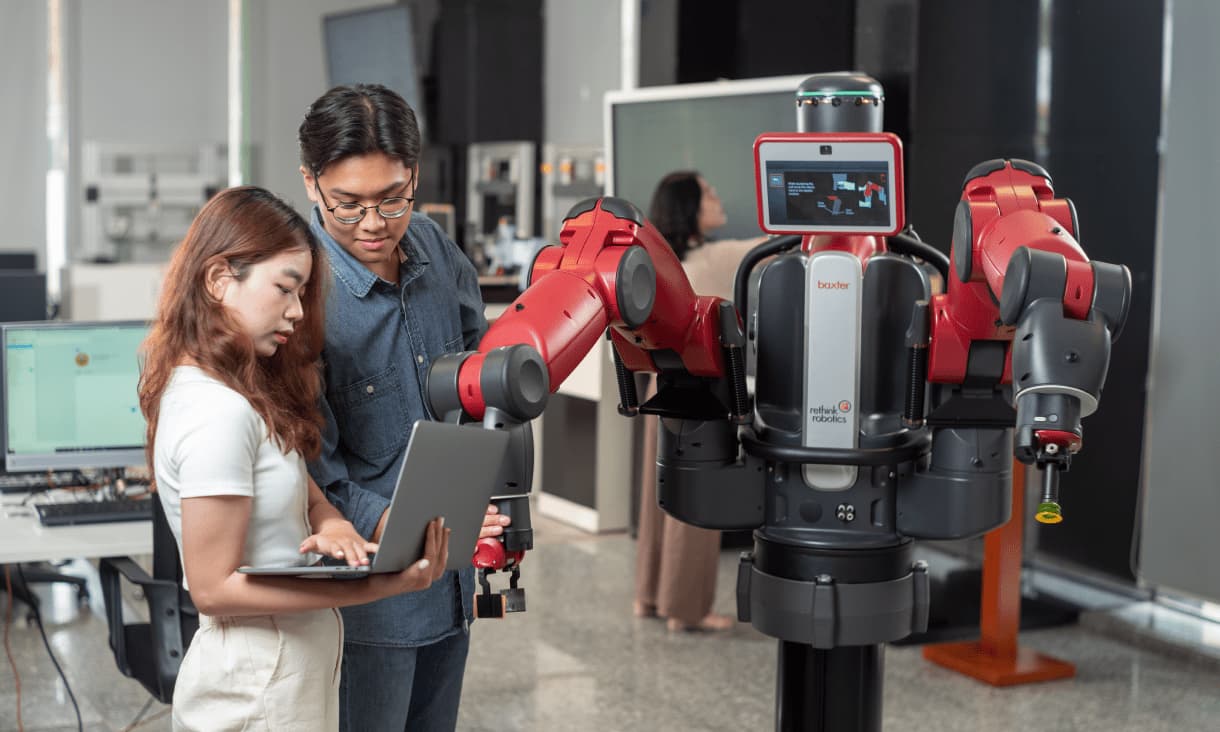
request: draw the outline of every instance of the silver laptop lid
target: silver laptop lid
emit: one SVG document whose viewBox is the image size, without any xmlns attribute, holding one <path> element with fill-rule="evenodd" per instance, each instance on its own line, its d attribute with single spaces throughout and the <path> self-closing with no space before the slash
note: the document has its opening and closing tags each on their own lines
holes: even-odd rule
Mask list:
<svg viewBox="0 0 1220 732">
<path fill-rule="evenodd" d="M 422 556 L 427 522 L 438 516 L 444 516 L 446 528 L 451 529 L 447 569 L 469 568 L 490 496 L 505 491 L 497 483 L 509 443 L 509 434 L 504 431 L 483 429 L 479 424 L 463 425 L 422 420 L 415 423 L 402 463 L 378 551 L 371 565 L 372 572 L 401 571 Z"/>
</svg>

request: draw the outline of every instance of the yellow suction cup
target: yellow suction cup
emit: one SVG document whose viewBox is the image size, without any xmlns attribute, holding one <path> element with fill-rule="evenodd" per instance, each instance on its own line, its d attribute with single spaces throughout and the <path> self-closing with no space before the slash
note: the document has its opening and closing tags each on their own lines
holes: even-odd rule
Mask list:
<svg viewBox="0 0 1220 732">
<path fill-rule="evenodd" d="M 1055 502 L 1041 502 L 1036 509 L 1035 518 L 1039 523 L 1048 524 L 1057 524 L 1062 522 L 1063 518 L 1061 508 L 1059 504 Z"/>
</svg>

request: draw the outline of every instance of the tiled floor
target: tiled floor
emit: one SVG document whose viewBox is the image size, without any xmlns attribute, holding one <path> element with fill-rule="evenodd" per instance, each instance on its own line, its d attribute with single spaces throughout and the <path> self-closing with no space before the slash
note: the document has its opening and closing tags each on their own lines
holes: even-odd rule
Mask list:
<svg viewBox="0 0 1220 732">
<path fill-rule="evenodd" d="M 623 535 L 594 537 L 536 518 L 536 547 L 522 569 L 530 610 L 504 620 L 476 622 L 459 723 L 460 730 L 772 730 L 776 643 L 744 625 L 724 634 L 669 634 L 661 621 L 636 619 L 630 613 L 635 542 Z M 1174 646 L 1137 643 L 1115 637 L 1116 620 L 1022 634 L 1023 645 L 1076 663 L 1078 675 L 1072 680 L 996 690 L 925 662 L 917 647 L 893 647 L 886 650 L 884 725 L 886 730 L 956 732 L 1096 730 L 1106 732 L 1173 730 L 1220 730 L 1220 664 L 1174 651 Z M 134 720 L 148 699 L 137 684 L 118 675 L 106 644 L 104 623 L 95 612 L 79 612 L 67 587 L 46 590 L 49 639 L 78 699 L 86 731 L 119 731 Z M 28 732 L 77 729 L 73 709 L 36 632 L 16 616 L 9 637 L 21 675 L 22 716 Z M 16 697 L 11 670 L 0 665 L 0 730 L 16 730 Z M 731 614 L 736 552 L 723 553 L 717 609 Z M 163 716 L 136 729 L 169 730 L 168 719 Z M 162 714 L 165 708 L 154 702 L 147 715 Z"/>
</svg>

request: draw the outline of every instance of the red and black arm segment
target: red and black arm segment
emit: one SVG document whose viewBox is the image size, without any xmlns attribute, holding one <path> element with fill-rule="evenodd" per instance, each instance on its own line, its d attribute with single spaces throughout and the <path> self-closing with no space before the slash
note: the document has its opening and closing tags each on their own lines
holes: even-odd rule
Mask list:
<svg viewBox="0 0 1220 732">
<path fill-rule="evenodd" d="M 1035 164 L 1020 160 L 990 160 L 977 166 L 968 174 L 955 216 L 952 253 L 955 276 L 949 278 L 947 292 L 933 298 L 927 381 L 955 386 L 968 381 L 983 349 L 1004 350 L 999 384 L 1011 384 L 1016 413 L 1015 455 L 1020 461 L 1046 468 L 1044 503 L 1037 517 L 1051 523 L 1060 520 L 1056 498 L 1056 473 L 1068 467 L 1071 455 L 1082 447 L 1081 419 L 1096 410 L 1108 367 L 1111 343 L 1121 332 L 1131 301 L 1131 276 L 1124 266 L 1089 260 L 1079 244 L 1079 227 L 1074 206 L 1067 198 L 1056 198 L 1047 172 Z"/>
<path fill-rule="evenodd" d="M 526 422 L 541 414 L 550 396 L 606 333 L 612 339 L 625 415 L 638 413 L 631 371 L 655 372 L 654 354 L 692 376 L 716 379 L 724 375 L 726 359 L 721 328 L 723 313 L 735 314 L 724 321 L 735 336 L 741 333 L 733 307 L 718 297 L 696 296 L 672 248 L 632 203 L 606 196 L 577 203 L 564 220 L 558 244 L 541 249 L 532 266 L 527 289 L 494 322 L 475 351 L 447 355 L 437 360 L 429 372 L 427 388 L 430 409 L 439 418 L 484 422 L 484 427 L 514 430 L 518 434 L 503 483 L 511 487 L 508 495 L 493 496 L 493 501 L 513 522 L 500 541 L 481 540 L 475 554 L 475 566 L 486 571 L 515 568 L 532 544 L 527 497 L 532 475 L 532 446 Z"/>
<path fill-rule="evenodd" d="M 521 422 L 538 416 L 544 408 L 547 394 L 557 389 L 609 328 L 618 353 L 630 371 L 654 371 L 650 350 L 676 353 L 690 374 L 717 378 L 725 369 L 719 341 L 719 297 L 697 297 L 671 247 L 635 206 L 623 200 L 609 197 L 585 200 L 570 211 L 560 233 L 560 244 L 543 248 L 532 263 L 528 287 L 491 326 L 476 351 L 449 355 L 438 361 L 429 374 L 429 397 L 437 415 L 456 409 L 479 421 L 489 407 Z"/>
</svg>

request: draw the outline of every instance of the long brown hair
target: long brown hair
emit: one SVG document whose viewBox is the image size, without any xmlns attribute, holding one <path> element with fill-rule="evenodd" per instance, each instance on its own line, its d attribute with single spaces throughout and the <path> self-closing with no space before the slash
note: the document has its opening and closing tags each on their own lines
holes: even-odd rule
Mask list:
<svg viewBox="0 0 1220 732">
<path fill-rule="evenodd" d="M 659 183 L 652 196 L 648 218 L 671 246 L 680 260 L 685 260 L 692 239 L 701 244 L 705 243 L 705 233 L 699 230 L 698 216 L 702 200 L 702 187 L 699 182 L 700 174 L 696 171 L 675 171 L 665 176 Z"/>
<path fill-rule="evenodd" d="M 147 460 L 152 468 L 160 402 L 175 367 L 192 361 L 204 371 L 244 396 L 265 422 L 269 433 L 284 453 L 294 449 L 311 460 L 320 452 L 323 419 L 317 405 L 322 385 L 319 364 L 324 340 L 323 281 L 327 269 L 317 241 L 303 218 L 289 205 L 261 187 L 246 186 L 223 190 L 202 207 L 170 262 L 163 284 L 156 317 L 143 347 L 145 362 L 138 388 L 141 409 L 147 421 Z M 303 317 L 294 327 L 294 336 L 270 358 L 258 358 L 252 339 L 207 287 L 208 274 L 216 264 L 226 266 L 240 282 L 249 275 L 251 266 L 287 251 L 309 250 L 312 262 L 311 280 L 301 296 Z"/>
</svg>

